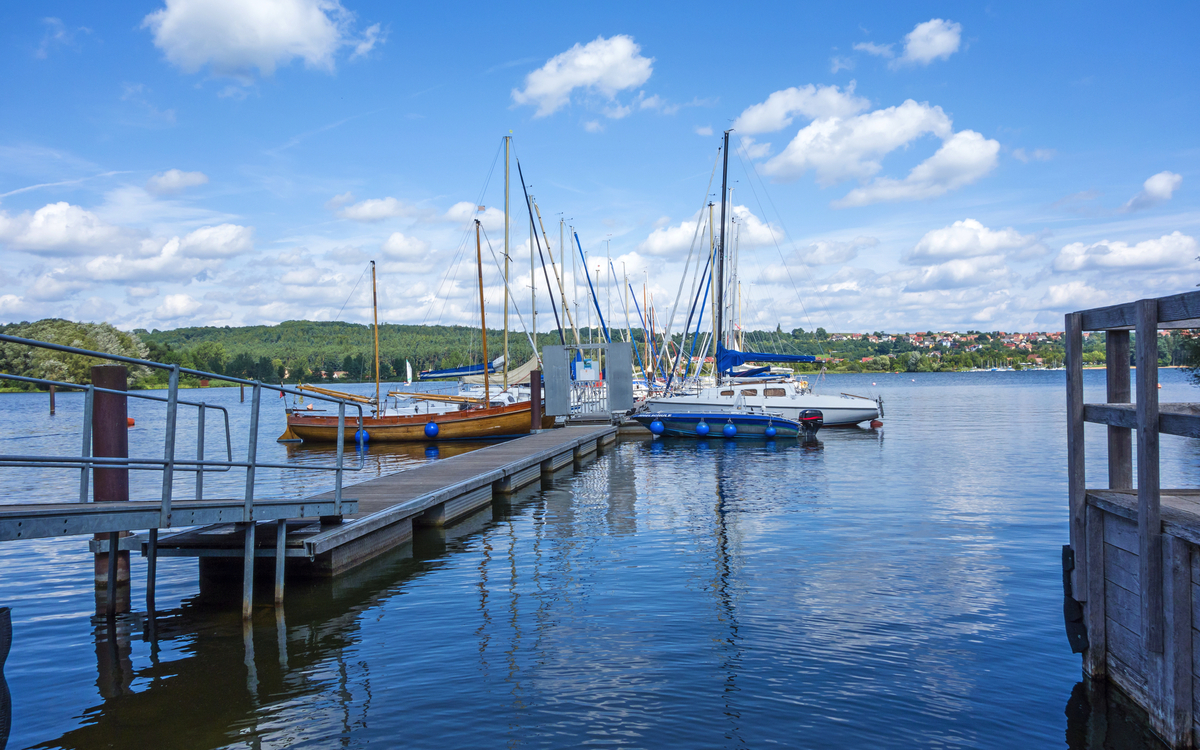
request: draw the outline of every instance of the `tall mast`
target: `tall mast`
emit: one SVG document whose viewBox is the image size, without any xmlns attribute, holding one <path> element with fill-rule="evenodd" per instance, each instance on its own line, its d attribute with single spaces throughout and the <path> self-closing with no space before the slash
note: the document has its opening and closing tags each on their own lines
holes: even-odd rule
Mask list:
<svg viewBox="0 0 1200 750">
<path fill-rule="evenodd" d="M 715 291 L 716 277 L 715 272 L 716 252 L 715 228 L 713 211 L 714 203 L 710 201 L 708 205 L 709 211 L 708 222 L 710 238 L 710 255 L 709 262 L 710 271 L 708 275 L 709 285 L 709 296 L 713 301 L 712 312 L 712 346 L 711 350 L 715 368 L 716 346 L 715 332 L 717 328 L 716 295 Z"/>
<path fill-rule="evenodd" d="M 504 326 L 504 360 L 503 383 L 504 389 L 508 389 L 509 347 L 509 326 L 508 322 L 509 310 L 509 290 L 508 286 L 509 276 L 510 246 L 510 203 L 509 199 L 510 181 L 510 160 L 509 156 L 511 141 L 511 136 L 505 136 L 505 169 L 504 192 L 505 196 L 504 219 L 504 310 L 503 314 Z"/>
<path fill-rule="evenodd" d="M 724 131 L 723 156 L 722 192 L 720 241 L 717 252 L 718 258 L 717 272 L 718 278 L 716 287 L 719 297 L 716 308 L 720 313 L 717 319 L 717 330 L 715 334 L 719 347 L 725 346 L 724 335 L 725 285 L 725 249 L 728 188 L 727 184 L 728 170 L 729 130 Z M 720 384 L 720 371 L 717 367 L 717 383 Z"/>
<path fill-rule="evenodd" d="M 380 398 L 380 370 L 379 347 L 377 296 L 375 261 L 371 260 L 372 280 L 374 325 L 374 344 L 375 366 L 376 394 L 376 400 L 375 404 L 377 417 L 382 414 Z"/>
<path fill-rule="evenodd" d="M 530 210 L 530 232 L 529 236 L 530 254 L 531 280 L 531 319 L 532 331 L 535 344 L 535 357 L 537 354 L 536 345 L 537 335 L 536 312 L 536 272 L 534 250 L 534 234 L 535 230 L 532 212 Z M 532 202 L 532 196 L 527 196 L 528 200 Z"/>
<path fill-rule="evenodd" d="M 570 314 L 570 308 L 565 293 L 565 288 L 561 288 L 561 292 L 564 317 L 571 321 L 572 326 L 577 345 L 581 343 L 578 330 L 573 318 Z M 565 251 L 565 220 L 560 217 L 560 258 L 562 277 L 565 277 L 565 260 L 566 256 Z"/>
<path fill-rule="evenodd" d="M 484 364 L 485 406 L 490 405 L 490 376 L 488 372 L 489 358 L 487 344 L 487 335 L 485 311 L 480 236 L 480 221 L 476 218 L 477 262 L 480 301 L 481 328 L 482 334 L 482 348 Z"/>
<path fill-rule="evenodd" d="M 565 302 L 565 287 L 562 278 L 555 265 L 551 248 L 539 207 L 534 200 L 533 208 L 536 213 L 538 222 L 547 247 L 547 252 L 550 256 L 552 270 L 557 284 L 564 299 L 564 308 L 568 320 L 573 330 L 577 344 L 580 344 L 579 335 L 574 320 L 566 309 Z M 560 262 L 563 260 L 560 252 Z M 562 272 L 565 273 L 565 265 Z M 562 249 L 560 242 L 560 250 Z M 557 307 L 555 306 L 552 311 Z"/>
</svg>

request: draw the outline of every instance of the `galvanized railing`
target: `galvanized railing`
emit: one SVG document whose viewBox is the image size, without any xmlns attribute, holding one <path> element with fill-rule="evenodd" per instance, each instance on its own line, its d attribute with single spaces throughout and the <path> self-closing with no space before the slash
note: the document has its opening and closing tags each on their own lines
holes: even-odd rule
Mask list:
<svg viewBox="0 0 1200 750">
<path fill-rule="evenodd" d="M 196 472 L 195 499 L 203 500 L 203 476 L 205 472 L 226 472 L 233 468 L 245 468 L 244 521 L 253 521 L 256 469 L 296 469 L 335 472 L 334 505 L 336 514 L 341 514 L 344 471 L 360 471 L 366 464 L 362 455 L 356 467 L 346 467 L 344 458 L 345 446 L 346 407 L 348 403 L 358 411 L 356 424 L 362 425 L 362 405 L 329 396 L 305 392 L 308 398 L 336 403 L 338 407 L 338 431 L 335 466 L 285 464 L 262 462 L 257 459 L 261 394 L 264 389 L 286 394 L 301 395 L 296 389 L 168 364 L 83 349 L 0 334 L 0 343 L 17 344 L 149 368 L 169 371 L 168 394 L 164 396 L 2 373 L 0 379 L 64 389 L 82 390 L 85 394 L 81 433 L 81 456 L 55 456 L 0 454 L 0 466 L 75 469 L 80 471 L 79 503 L 89 502 L 90 475 L 96 468 L 163 471 L 159 528 L 170 528 L 175 471 Z M 164 458 L 126 457 L 98 457 L 92 455 L 92 425 L 96 393 L 167 403 Z M 179 399 L 179 381 L 182 374 L 253 387 L 246 461 L 233 461 L 229 411 L 222 406 Z M 197 454 L 195 460 L 176 458 L 178 411 L 180 405 L 198 408 Z M 211 408 L 223 414 L 226 450 L 225 460 L 205 459 L 205 414 Z"/>
</svg>

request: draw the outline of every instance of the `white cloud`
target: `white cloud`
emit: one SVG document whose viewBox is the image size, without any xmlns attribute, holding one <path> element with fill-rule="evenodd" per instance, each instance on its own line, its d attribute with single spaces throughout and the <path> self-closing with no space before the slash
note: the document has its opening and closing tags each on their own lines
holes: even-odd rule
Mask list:
<svg viewBox="0 0 1200 750">
<path fill-rule="evenodd" d="M 26 291 L 27 296 L 38 300 L 53 301 L 69 297 L 77 291 L 87 288 L 90 284 L 86 281 L 81 279 L 68 277 L 66 269 L 57 269 L 41 274 Z"/>
<path fill-rule="evenodd" d="M 191 315 L 201 308 L 202 304 L 187 294 L 172 294 L 166 296 L 162 304 L 155 309 L 154 313 L 159 319 L 172 320 Z"/>
<path fill-rule="evenodd" d="M 394 232 L 384 242 L 381 247 L 385 256 L 392 259 L 412 261 L 421 260 L 428 254 L 429 248 L 428 243 L 418 238 L 407 236 L 399 232 Z"/>
<path fill-rule="evenodd" d="M 230 224 L 222 224 L 218 226 L 200 228 L 186 235 L 180 242 L 181 254 L 193 258 L 228 258 L 253 249 L 253 228 Z"/>
<path fill-rule="evenodd" d="M 382 32 L 381 25 L 376 23 L 365 30 L 361 39 L 354 45 L 355 49 L 351 56 L 352 60 L 356 58 L 364 56 L 371 52 L 377 44 L 382 42 L 386 37 Z"/>
<path fill-rule="evenodd" d="M 940 196 L 949 191 L 973 183 L 991 171 L 996 166 L 999 142 L 985 138 L 975 131 L 965 130 L 957 133 L 945 141 L 936 153 L 913 169 L 905 180 L 880 178 L 863 187 L 853 190 L 843 198 L 833 203 L 834 207 L 860 206 L 889 201 L 916 200 Z"/>
<path fill-rule="evenodd" d="M 469 201 L 462 201 L 453 205 L 443 216 L 445 220 L 458 224 L 469 224 L 476 219 L 480 220 L 485 230 L 495 231 L 502 230 L 504 223 L 504 214 L 502 210 L 494 207 L 486 207 L 481 211 L 479 206 Z"/>
<path fill-rule="evenodd" d="M 1037 305 L 1038 309 L 1063 311 L 1085 309 L 1105 305 L 1110 299 L 1110 294 L 1089 286 L 1084 281 L 1072 281 L 1064 284 L 1049 286 L 1045 294 Z"/>
<path fill-rule="evenodd" d="M 693 129 L 696 134 L 704 137 L 708 137 L 713 135 L 713 130 L 711 126 L 697 126 Z"/>
<path fill-rule="evenodd" d="M 1121 212 L 1130 212 L 1148 208 L 1171 199 L 1173 193 L 1182 185 L 1182 176 L 1168 171 L 1163 171 L 1152 176 L 1143 183 L 1143 190 L 1133 197 L 1121 208 Z"/>
<path fill-rule="evenodd" d="M 195 73 L 207 65 L 213 73 L 246 79 L 254 69 L 267 76 L 272 75 L 276 67 L 300 58 L 307 67 L 333 71 L 335 55 L 341 46 L 355 46 L 354 56 L 365 55 L 380 41 L 379 25 L 371 26 L 360 40 L 353 37 L 353 15 L 336 0 L 166 0 L 166 6 L 143 18 L 142 26 L 151 30 L 156 45 L 169 61 L 188 73 Z"/>
<path fill-rule="evenodd" d="M 190 187 L 206 184 L 209 180 L 206 174 L 198 171 L 192 172 L 186 172 L 176 169 L 172 169 L 156 174 L 149 178 L 146 184 L 146 191 L 156 195 L 164 195 L 178 193 Z"/>
<path fill-rule="evenodd" d="M 794 87 L 774 92 L 764 102 L 750 106 L 736 119 L 732 127 L 740 134 L 747 135 L 780 130 L 791 124 L 795 114 L 810 120 L 848 117 L 869 108 L 869 101 L 864 98 L 854 96 L 855 82 L 851 81 L 843 93 L 837 86 L 815 86 L 811 84 L 801 87 Z"/>
<path fill-rule="evenodd" d="M 904 54 L 892 65 L 907 64 L 927 65 L 937 59 L 946 59 L 960 48 L 962 24 L 936 18 L 918 25 L 905 37 Z"/>
<path fill-rule="evenodd" d="M 996 254 L 1003 251 L 1028 247 L 1037 241 L 1036 235 L 1023 235 L 1011 228 L 992 230 L 973 219 L 964 219 L 946 227 L 930 231 L 923 236 L 905 259 L 911 262 L 934 261 Z"/>
<path fill-rule="evenodd" d="M 345 207 L 338 211 L 337 215 L 342 218 L 363 222 L 377 222 L 389 218 L 416 214 L 416 209 L 392 197 L 387 197 L 382 199 L 368 199 Z M 336 196 L 332 203 L 344 196 Z M 347 192 L 346 196 L 352 197 Z"/>
<path fill-rule="evenodd" d="M 128 235 L 122 228 L 106 223 L 92 212 L 65 202 L 58 202 L 44 206 L 32 214 L 24 212 L 16 216 L 9 216 L 6 212 L 0 211 L 0 242 L 15 250 L 22 250 L 42 255 L 57 256 L 79 254 L 109 245 Z"/>
<path fill-rule="evenodd" d="M 825 265 L 841 265 L 857 257 L 859 250 L 878 245 L 879 241 L 876 237 L 858 236 L 849 241 L 819 240 L 811 244 L 808 248 L 801 252 L 799 257 L 801 261 L 810 266 Z"/>
<path fill-rule="evenodd" d="M 345 193 L 336 195 L 325 203 L 324 207 L 328 210 L 335 210 L 354 201 L 354 196 L 352 192 L 348 191 Z"/>
<path fill-rule="evenodd" d="M 129 286 L 126 290 L 127 295 L 132 298 L 139 299 L 149 298 L 158 296 L 160 290 L 156 287 L 150 286 Z"/>
<path fill-rule="evenodd" d="M 696 246 L 707 245 L 707 228 L 703 232 L 703 236 L 696 235 L 698 223 L 707 223 L 707 215 L 697 214 L 675 226 L 661 226 L 653 230 L 647 238 L 638 245 L 638 249 L 647 255 L 656 256 L 668 256 L 683 252 L 692 247 L 693 237 L 697 237 Z M 784 239 L 782 230 L 764 222 L 743 205 L 735 205 L 730 208 L 730 213 L 737 222 L 738 242 L 745 248 L 764 246 Z M 728 247 L 732 248 L 735 236 L 731 233 L 727 239 Z M 714 221 L 719 224 L 719 209 L 714 209 Z"/>
<path fill-rule="evenodd" d="M 639 47 L 629 35 L 615 35 L 607 40 L 601 36 L 585 45 L 576 44 L 568 50 L 550 59 L 545 65 L 526 76 L 524 90 L 512 90 L 512 98 L 518 104 L 533 104 L 538 107 L 534 117 L 542 117 L 551 114 L 569 103 L 571 94 L 576 88 L 597 92 L 610 100 L 620 91 L 637 87 L 645 83 L 651 75 L 653 59 L 641 56 Z"/>
<path fill-rule="evenodd" d="M 584 123 L 584 128 L 587 132 L 594 133 L 603 132 L 604 128 L 602 124 L 597 120 L 589 120 Z"/>
<path fill-rule="evenodd" d="M 844 69 L 847 70 L 853 70 L 855 66 L 854 58 L 835 56 L 831 58 L 831 73 L 835 74 Z"/>
<path fill-rule="evenodd" d="M 865 52 L 872 55 L 890 59 L 894 57 L 894 53 L 892 49 L 893 44 L 878 44 L 870 42 L 862 42 L 853 45 L 853 49 Z"/>
<path fill-rule="evenodd" d="M 918 276 L 906 285 L 904 292 L 917 292 L 952 289 L 978 286 L 999 279 L 1007 274 L 1007 269 L 1004 265 L 1004 257 L 997 255 L 983 256 L 957 259 L 936 265 L 922 268 Z"/>
<path fill-rule="evenodd" d="M 801 130 L 782 152 L 765 163 L 764 172 L 781 179 L 795 179 L 813 168 L 820 184 L 828 185 L 850 178 L 868 178 L 880 171 L 882 156 L 926 134 L 933 134 L 946 140 L 952 133 L 952 122 L 940 107 L 908 100 L 900 105 L 846 118 L 836 116 L 817 119 Z"/>
<path fill-rule="evenodd" d="M 1024 163 L 1032 161 L 1050 161 L 1056 154 L 1055 149 L 1035 149 L 1028 152 L 1023 148 L 1018 148 L 1013 151 L 1013 156 Z"/>
<path fill-rule="evenodd" d="M 1069 272 L 1099 269 L 1149 270 L 1156 269 L 1193 267 L 1200 248 L 1194 238 L 1177 232 L 1155 239 L 1148 239 L 1131 246 L 1127 243 L 1103 241 L 1087 245 L 1077 242 L 1064 247 L 1053 262 L 1053 270 L 1060 272 Z"/>
</svg>

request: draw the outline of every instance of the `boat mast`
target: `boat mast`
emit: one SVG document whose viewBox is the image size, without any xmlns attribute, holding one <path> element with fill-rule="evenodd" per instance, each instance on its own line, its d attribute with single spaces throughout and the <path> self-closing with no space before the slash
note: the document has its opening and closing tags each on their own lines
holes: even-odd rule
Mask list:
<svg viewBox="0 0 1200 750">
<path fill-rule="evenodd" d="M 504 216 L 504 282 L 504 360 L 503 383 L 504 389 L 507 390 L 508 386 L 509 352 L 509 326 L 508 322 L 509 310 L 509 287 L 508 289 L 510 252 L 509 244 L 510 238 L 510 160 L 509 156 L 511 140 L 511 136 L 504 136 L 505 152 L 505 176 L 504 193 L 505 197 Z"/>
<path fill-rule="evenodd" d="M 727 182 L 728 172 L 729 129 L 724 134 L 724 141 L 722 187 L 721 222 L 720 242 L 717 249 L 718 259 L 717 271 L 718 277 L 716 288 L 720 297 L 715 308 L 720 312 L 717 318 L 717 330 L 715 334 L 718 350 L 725 345 L 724 336 L 725 280 L 725 249 L 728 188 Z M 718 364 L 716 368 L 717 384 L 720 385 L 720 369 Z"/>
<path fill-rule="evenodd" d="M 535 230 L 532 210 L 530 210 L 530 232 L 529 236 L 530 254 L 531 280 L 531 320 L 532 330 L 535 342 L 535 349 L 534 353 L 537 357 L 536 342 L 537 337 L 536 310 L 536 281 L 534 247 L 534 236 Z M 532 202 L 533 198 L 526 193 L 527 203 Z"/>
<path fill-rule="evenodd" d="M 480 237 L 481 222 L 476 218 L 477 264 L 480 299 L 480 306 L 482 341 L 482 346 L 484 365 L 485 407 L 490 405 L 490 377 L 488 369 L 490 363 L 487 346 L 487 333 L 484 300 L 484 289 L 482 271 L 482 263 Z"/>
<path fill-rule="evenodd" d="M 374 348 L 375 364 L 376 398 L 375 404 L 376 412 L 376 417 L 382 414 L 380 398 L 380 370 L 379 347 L 378 322 L 377 295 L 375 261 L 371 260 L 372 280 L 374 325 Z"/>
<path fill-rule="evenodd" d="M 713 211 L 714 203 L 710 201 L 708 205 L 709 211 L 708 222 L 710 237 L 710 251 L 708 280 L 709 284 L 709 295 L 714 301 L 712 309 L 712 334 L 711 339 L 712 347 L 711 351 L 714 365 L 713 372 L 715 377 L 716 345 L 715 337 L 717 314 L 715 303 L 716 299 L 715 287 L 716 281 L 715 269 L 716 257 L 716 251 L 715 228 Z M 707 346 L 704 351 L 709 351 Z"/>
</svg>

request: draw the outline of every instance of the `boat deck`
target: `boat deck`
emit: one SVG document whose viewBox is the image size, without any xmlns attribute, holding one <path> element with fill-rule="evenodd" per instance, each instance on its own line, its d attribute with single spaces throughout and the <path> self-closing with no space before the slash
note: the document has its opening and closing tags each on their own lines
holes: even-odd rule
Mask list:
<svg viewBox="0 0 1200 750">
<path fill-rule="evenodd" d="M 577 460 L 616 440 L 618 428 L 608 424 L 548 430 L 347 487 L 342 492 L 356 499 L 356 511 L 339 519 L 288 522 L 285 553 L 290 569 L 305 575 L 334 576 L 411 539 L 413 526 L 446 526 L 473 514 L 492 502 L 494 495 L 507 495 L 539 480 L 543 474 L 569 467 Z M 158 555 L 200 557 L 211 573 L 220 573 L 224 557 L 240 571 L 245 532 L 233 524 L 216 524 L 159 538 Z M 271 534 L 256 534 L 258 557 L 275 557 L 275 543 Z M 333 496 L 331 492 L 306 499 L 311 503 L 325 503 Z"/>
</svg>

